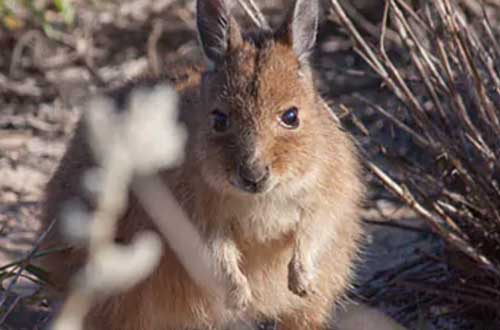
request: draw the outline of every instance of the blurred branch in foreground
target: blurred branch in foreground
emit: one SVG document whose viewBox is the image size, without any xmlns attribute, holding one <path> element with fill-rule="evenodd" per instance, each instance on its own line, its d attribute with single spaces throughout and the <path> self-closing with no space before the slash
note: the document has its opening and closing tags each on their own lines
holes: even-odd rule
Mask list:
<svg viewBox="0 0 500 330">
<path fill-rule="evenodd" d="M 78 232 L 87 232 L 89 237 L 84 237 L 88 246 L 89 255 L 87 264 L 75 277 L 72 289 L 53 327 L 58 330 L 81 329 L 85 314 L 96 300 L 128 289 L 149 275 L 156 268 L 162 253 L 162 239 L 155 232 L 143 232 L 138 234 L 129 246 L 121 246 L 114 243 L 114 228 L 126 205 L 129 186 L 135 191 L 154 221 L 194 280 L 203 286 L 222 294 L 211 267 L 207 250 L 195 228 L 188 220 L 180 207 L 155 173 L 159 170 L 173 166 L 181 160 L 186 139 L 185 130 L 177 124 L 177 96 L 169 86 L 158 85 L 150 90 L 139 88 L 133 91 L 130 103 L 124 112 L 118 112 L 112 100 L 97 96 L 89 102 L 85 118 L 88 122 L 90 140 L 101 169 L 93 169 L 94 182 L 100 182 L 99 187 L 89 187 L 99 193 L 98 204 L 88 228 L 78 228 Z"/>
</svg>

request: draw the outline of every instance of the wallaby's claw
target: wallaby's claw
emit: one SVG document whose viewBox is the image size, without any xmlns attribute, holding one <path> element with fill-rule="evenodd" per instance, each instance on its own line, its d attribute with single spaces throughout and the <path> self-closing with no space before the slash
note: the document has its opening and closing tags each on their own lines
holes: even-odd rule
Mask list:
<svg viewBox="0 0 500 330">
<path fill-rule="evenodd" d="M 306 269 L 302 263 L 292 260 L 288 266 L 288 289 L 295 294 L 301 297 L 305 297 L 315 293 L 315 290 L 313 286 L 313 279 L 312 272 Z"/>
</svg>

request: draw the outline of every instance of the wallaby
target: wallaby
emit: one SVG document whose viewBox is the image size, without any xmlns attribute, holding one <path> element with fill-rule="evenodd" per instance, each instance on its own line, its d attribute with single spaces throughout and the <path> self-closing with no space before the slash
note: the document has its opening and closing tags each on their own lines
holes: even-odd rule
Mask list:
<svg viewBox="0 0 500 330">
<path fill-rule="evenodd" d="M 233 319 L 242 318 L 253 321 L 275 319 L 280 330 L 323 330 L 328 328 L 333 309 L 344 296 L 352 278 L 354 264 L 361 240 L 360 207 L 364 189 L 361 178 L 361 168 L 352 139 L 342 128 L 316 90 L 308 59 L 316 40 L 319 6 L 316 0 L 296 0 L 278 30 L 243 33 L 230 12 L 229 0 L 197 0 L 197 25 L 200 42 L 209 65 L 188 69 L 174 82 L 181 98 L 180 112 L 189 134 L 183 165 L 160 174 L 206 242 L 215 261 L 217 272 L 229 285 L 227 299 L 228 313 L 221 316 L 213 311 L 210 295 L 194 283 L 167 244 L 158 269 L 144 281 L 129 291 L 100 303 L 87 317 L 87 329 L 138 330 L 222 329 Z M 92 208 L 93 201 L 88 198 L 81 184 L 81 174 L 95 164 L 81 121 L 61 163 L 48 185 L 46 206 L 43 220 L 46 225 L 60 213 L 63 202 L 76 197 L 86 201 L 88 207 Z M 65 289 L 69 278 L 84 263 L 84 252 L 77 249 L 48 256 L 45 264 L 53 275 L 53 281 Z M 117 239 L 127 242 L 140 229 L 153 228 L 150 218 L 131 193 L 127 211 L 117 226 Z M 129 84 L 109 94 L 121 103 L 135 85 L 158 83 L 163 78 L 152 78 Z M 47 243 L 61 242 L 61 235 L 54 229 Z"/>
</svg>

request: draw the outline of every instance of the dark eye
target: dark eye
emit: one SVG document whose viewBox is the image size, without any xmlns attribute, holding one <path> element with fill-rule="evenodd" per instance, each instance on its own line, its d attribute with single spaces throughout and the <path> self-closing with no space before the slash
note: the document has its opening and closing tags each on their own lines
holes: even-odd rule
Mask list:
<svg viewBox="0 0 500 330">
<path fill-rule="evenodd" d="M 226 131 L 229 127 L 229 120 L 228 115 L 218 110 L 214 110 L 213 112 L 212 110 L 212 127 L 215 132 L 221 133 Z"/>
<path fill-rule="evenodd" d="M 297 128 L 299 125 L 298 108 L 296 107 L 291 107 L 283 113 L 282 114 L 280 118 L 281 124 L 287 128 L 294 129 L 292 128 Z"/>
</svg>

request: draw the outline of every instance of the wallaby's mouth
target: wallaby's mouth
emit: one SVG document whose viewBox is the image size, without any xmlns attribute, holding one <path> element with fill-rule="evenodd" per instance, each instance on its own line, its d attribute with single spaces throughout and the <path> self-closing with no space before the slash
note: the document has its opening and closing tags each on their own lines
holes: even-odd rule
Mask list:
<svg viewBox="0 0 500 330">
<path fill-rule="evenodd" d="M 264 193 L 270 190 L 269 183 L 268 185 L 267 180 L 260 182 L 256 183 L 243 180 L 239 179 L 241 180 L 234 180 L 237 182 L 233 182 L 233 185 L 239 189 L 245 192 L 254 194 L 263 193 Z"/>
<path fill-rule="evenodd" d="M 233 185 L 241 191 L 246 193 L 253 194 L 262 194 L 268 192 L 271 188 L 267 185 L 248 185 L 237 183 L 233 183 Z"/>
</svg>

